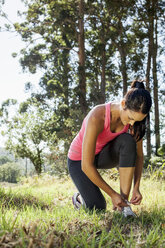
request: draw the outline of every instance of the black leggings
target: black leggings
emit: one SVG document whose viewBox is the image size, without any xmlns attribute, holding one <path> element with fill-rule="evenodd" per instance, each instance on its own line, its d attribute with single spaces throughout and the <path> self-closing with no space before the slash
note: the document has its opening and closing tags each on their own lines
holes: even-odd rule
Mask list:
<svg viewBox="0 0 165 248">
<path fill-rule="evenodd" d="M 136 143 L 132 136 L 129 133 L 125 133 L 118 136 L 118 137 L 111 141 L 104 147 L 100 153 L 96 155 L 94 163 L 97 169 L 107 169 L 117 167 L 117 166 L 122 167 L 135 167 L 136 153 Z M 81 168 L 81 160 L 77 161 L 74 161 L 68 158 L 68 167 L 70 175 L 79 192 L 84 200 L 87 208 L 91 209 L 95 208 L 101 210 L 106 209 L 106 203 L 105 199 L 100 190 L 86 175 Z"/>
</svg>

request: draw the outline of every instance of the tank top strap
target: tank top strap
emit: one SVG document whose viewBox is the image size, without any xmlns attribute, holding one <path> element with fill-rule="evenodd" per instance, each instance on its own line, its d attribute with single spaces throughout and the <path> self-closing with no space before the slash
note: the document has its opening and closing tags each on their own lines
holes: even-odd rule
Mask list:
<svg viewBox="0 0 165 248">
<path fill-rule="evenodd" d="M 104 128 L 108 128 L 107 127 L 109 128 L 110 124 L 110 102 L 109 102 L 105 104 L 105 117 Z"/>
</svg>

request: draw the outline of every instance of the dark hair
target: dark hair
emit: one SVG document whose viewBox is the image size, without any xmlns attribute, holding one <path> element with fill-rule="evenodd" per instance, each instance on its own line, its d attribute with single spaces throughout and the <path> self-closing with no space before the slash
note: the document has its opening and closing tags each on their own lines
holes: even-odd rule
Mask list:
<svg viewBox="0 0 165 248">
<path fill-rule="evenodd" d="M 152 103 L 151 97 L 149 91 L 146 90 L 143 82 L 141 81 L 133 81 L 131 85 L 131 89 L 127 92 L 124 98 L 125 98 L 125 104 L 126 108 L 136 112 L 140 112 L 143 114 L 147 114 L 150 110 Z"/>
<path fill-rule="evenodd" d="M 143 81 L 135 81 L 137 80 L 133 81 L 131 85 L 131 89 L 127 92 L 124 98 L 125 100 L 125 108 L 131 110 L 135 112 L 139 112 L 143 114 L 147 114 L 147 115 L 143 120 L 138 122 L 138 121 L 134 123 L 133 128 L 133 133 L 136 140 L 137 141 L 139 141 L 145 134 L 146 127 L 146 123 L 149 119 L 149 113 L 152 103 L 151 95 L 150 94 L 148 90 L 146 90 L 144 85 Z"/>
</svg>

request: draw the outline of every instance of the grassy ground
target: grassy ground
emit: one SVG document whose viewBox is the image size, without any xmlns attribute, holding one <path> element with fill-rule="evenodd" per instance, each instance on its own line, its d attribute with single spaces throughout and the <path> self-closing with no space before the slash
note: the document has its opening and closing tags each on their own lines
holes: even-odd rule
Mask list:
<svg viewBox="0 0 165 248">
<path fill-rule="evenodd" d="M 126 247 L 131 248 L 136 247 L 165 247 L 165 180 L 156 181 L 149 178 L 142 178 L 141 189 L 144 199 L 141 205 L 137 207 L 133 206 L 133 210 L 137 213 L 138 218 L 132 220 L 122 218 L 119 212 L 113 212 L 111 202 L 106 194 L 105 195 L 108 207 L 106 212 L 98 213 L 94 212 L 92 213 L 86 212 L 82 209 L 79 211 L 75 211 L 72 205 L 71 196 L 75 192 L 75 188 L 70 179 L 66 176 L 62 179 L 54 178 L 47 176 L 40 178 L 27 179 L 24 184 L 11 187 L 5 184 L 1 185 L 0 196 L 1 200 L 0 207 L 0 247 L 26 247 L 30 248 L 34 247 L 57 247 L 76 248 L 81 247 L 85 248 L 92 247 L 96 247 L 100 248 L 105 247 L 111 248 L 116 247 Z M 119 184 L 116 176 L 112 178 L 109 174 L 103 177 L 117 190 L 119 189 Z"/>
</svg>

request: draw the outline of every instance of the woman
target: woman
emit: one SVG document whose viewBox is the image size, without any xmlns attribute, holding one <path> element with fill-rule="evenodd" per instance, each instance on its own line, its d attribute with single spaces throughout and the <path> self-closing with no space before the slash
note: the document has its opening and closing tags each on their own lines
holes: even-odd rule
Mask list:
<svg viewBox="0 0 165 248">
<path fill-rule="evenodd" d="M 139 189 L 143 165 L 143 156 L 142 139 L 145 133 L 145 123 L 152 104 L 150 94 L 145 88 L 143 82 L 135 81 L 131 84 L 131 88 L 126 94 L 121 102 L 113 102 L 96 106 L 88 114 L 84 120 L 80 131 L 71 144 L 68 154 L 68 167 L 71 177 L 79 192 L 74 195 L 72 199 L 75 207 L 78 208 L 82 205 L 89 209 L 93 209 L 93 208 L 101 210 L 106 209 L 106 202 L 100 190 L 101 189 L 109 195 L 112 201 L 114 210 L 118 210 L 122 212 L 124 216 L 135 215 L 128 204 L 129 204 L 128 200 L 133 178 L 134 176 L 134 184 L 132 197 L 130 201 L 131 204 L 137 205 L 141 204 L 142 196 Z M 120 182 L 120 194 L 118 193 L 108 185 L 99 173 L 97 169 L 107 169 L 119 166 Z"/>
</svg>

